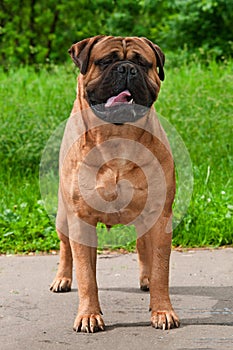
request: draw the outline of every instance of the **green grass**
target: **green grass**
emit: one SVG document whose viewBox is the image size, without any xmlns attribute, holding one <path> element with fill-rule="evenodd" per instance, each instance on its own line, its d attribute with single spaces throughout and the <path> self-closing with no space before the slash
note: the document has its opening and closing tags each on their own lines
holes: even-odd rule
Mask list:
<svg viewBox="0 0 233 350">
<path fill-rule="evenodd" d="M 207 68 L 194 64 L 188 65 L 168 71 L 157 106 L 160 113 L 168 118 L 171 123 L 175 126 L 182 137 L 190 154 L 194 173 L 194 188 L 192 200 L 186 217 L 174 233 L 173 244 L 185 246 L 202 246 L 211 245 L 216 246 L 228 244 L 232 244 L 233 240 L 232 219 L 232 135 L 232 110 L 233 104 L 231 96 L 232 92 L 232 62 L 228 65 L 222 65 L 212 62 Z"/>
<path fill-rule="evenodd" d="M 59 124 L 68 117 L 75 97 L 76 73 L 71 65 L 52 68 L 50 70 L 42 68 L 37 72 L 30 68 L 11 69 L 8 73 L 0 71 L 1 90 L 0 143 L 0 252 L 14 252 L 47 251 L 59 248 L 58 241 L 54 228 L 53 220 L 50 220 L 43 206 L 39 188 L 39 165 L 42 153 L 48 139 Z M 191 157 L 194 177 L 194 189 L 190 206 L 181 224 L 174 230 L 173 245 L 186 247 L 193 246 L 216 246 L 233 244 L 232 216 L 233 206 L 231 189 L 232 157 L 232 73 L 233 63 L 218 64 L 212 61 L 208 66 L 202 66 L 197 63 L 184 64 L 178 68 L 170 68 L 168 56 L 166 75 L 156 107 L 157 111 L 175 127 L 183 139 Z M 133 228 L 117 226 L 108 233 L 105 227 L 100 224 L 98 228 L 100 247 L 125 247 L 130 250 L 134 248 L 135 233 Z"/>
</svg>

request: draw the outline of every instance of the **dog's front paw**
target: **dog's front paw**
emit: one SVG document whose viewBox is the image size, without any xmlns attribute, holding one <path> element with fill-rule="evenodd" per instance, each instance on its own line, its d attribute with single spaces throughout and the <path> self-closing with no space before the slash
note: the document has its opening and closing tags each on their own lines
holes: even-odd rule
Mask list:
<svg viewBox="0 0 233 350">
<path fill-rule="evenodd" d="M 72 281 L 71 278 L 67 278 L 67 277 L 60 278 L 56 277 L 50 286 L 50 290 L 53 292 L 59 293 L 68 292 L 71 290 L 71 285 Z"/>
<path fill-rule="evenodd" d="M 155 311 L 152 312 L 151 319 L 151 323 L 152 327 L 157 328 L 164 330 L 173 328 L 178 327 L 180 326 L 180 322 L 178 317 L 172 308 L 171 310 Z"/>
<path fill-rule="evenodd" d="M 90 315 L 78 315 L 75 320 L 73 328 L 74 331 L 79 332 L 92 333 L 105 330 L 105 325 L 103 320 L 100 314 L 92 314 Z"/>
</svg>

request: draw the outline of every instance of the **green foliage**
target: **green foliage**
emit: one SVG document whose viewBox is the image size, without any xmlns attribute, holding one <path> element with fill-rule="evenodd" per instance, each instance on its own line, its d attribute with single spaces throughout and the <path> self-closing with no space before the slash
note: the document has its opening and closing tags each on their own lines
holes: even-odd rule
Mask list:
<svg viewBox="0 0 233 350">
<path fill-rule="evenodd" d="M 36 64 L 53 62 L 58 63 L 65 62 L 68 56 L 67 51 L 71 44 L 84 38 L 99 34 L 131 36 L 145 36 L 157 43 L 165 50 L 178 50 L 186 47 L 193 52 L 197 52 L 204 57 L 229 57 L 232 53 L 232 38 L 233 4 L 232 0 L 174 0 L 124 0 L 120 1 L 108 0 L 56 0 L 22 0 L 18 1 L 12 0 L 2 0 L 0 4 L 0 56 L 1 64 L 7 67 L 20 64 Z"/>
<path fill-rule="evenodd" d="M 233 49 L 233 29 L 232 25 L 233 21 L 233 4 L 232 0 L 185 0 L 174 0 L 172 7 L 174 12 L 173 15 L 168 18 L 167 25 L 170 31 L 164 32 L 164 41 L 169 49 L 186 48 L 190 51 L 198 51 L 200 55 L 209 58 L 224 58 L 232 55 Z"/>
<path fill-rule="evenodd" d="M 52 249 L 58 249 L 59 245 L 58 238 L 54 226 L 50 221 L 48 216 L 43 206 L 42 201 L 38 199 L 40 196 L 38 184 L 38 174 L 22 174 L 16 167 L 13 169 L 4 169 L 1 165 L 0 190 L 2 196 L 0 200 L 0 253 L 12 253 L 38 251 L 48 251 Z"/>
<path fill-rule="evenodd" d="M 46 212 L 40 201 L 31 204 L 27 202 L 22 202 L 12 208 L 5 209 L 0 215 L 0 230 L 1 234 L 0 247 L 0 252 L 14 253 L 21 252 L 49 251 L 59 249 L 59 243 L 56 231 L 51 224 Z"/>
</svg>

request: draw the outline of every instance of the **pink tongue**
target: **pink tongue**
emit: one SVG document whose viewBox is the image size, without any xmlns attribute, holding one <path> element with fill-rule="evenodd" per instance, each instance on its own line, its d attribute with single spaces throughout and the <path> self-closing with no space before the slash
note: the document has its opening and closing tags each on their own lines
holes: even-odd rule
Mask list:
<svg viewBox="0 0 233 350">
<path fill-rule="evenodd" d="M 128 103 L 128 101 L 127 97 L 130 97 L 131 95 L 131 93 L 127 90 L 125 90 L 123 91 L 116 96 L 113 96 L 108 99 L 105 105 L 105 107 L 109 107 L 113 106 L 118 103 Z"/>
</svg>

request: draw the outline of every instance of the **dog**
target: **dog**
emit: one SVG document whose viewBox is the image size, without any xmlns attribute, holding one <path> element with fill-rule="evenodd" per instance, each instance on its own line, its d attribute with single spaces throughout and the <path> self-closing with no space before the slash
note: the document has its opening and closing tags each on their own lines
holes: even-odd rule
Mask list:
<svg viewBox="0 0 233 350">
<path fill-rule="evenodd" d="M 60 151 L 59 168 L 60 179 L 58 209 L 56 226 L 60 242 L 60 262 L 56 276 L 50 287 L 52 292 L 67 292 L 71 290 L 73 260 L 75 265 L 78 285 L 79 305 L 73 328 L 76 332 L 96 332 L 105 329 L 98 297 L 96 274 L 97 245 L 96 226 L 98 222 L 102 222 L 109 228 L 116 224 L 135 225 L 137 232 L 137 248 L 140 272 L 140 288 L 145 291 L 150 290 L 151 325 L 156 328 L 165 329 L 179 327 L 179 319 L 174 310 L 170 300 L 168 283 L 172 233 L 172 206 L 175 194 L 175 175 L 173 158 L 166 135 L 156 116 L 153 105 L 158 96 L 161 83 L 164 79 L 164 67 L 165 57 L 160 47 L 146 38 L 132 37 L 116 37 L 99 35 L 73 44 L 68 52 L 79 69 L 77 94 L 70 117 L 66 126 Z"/>
</svg>

